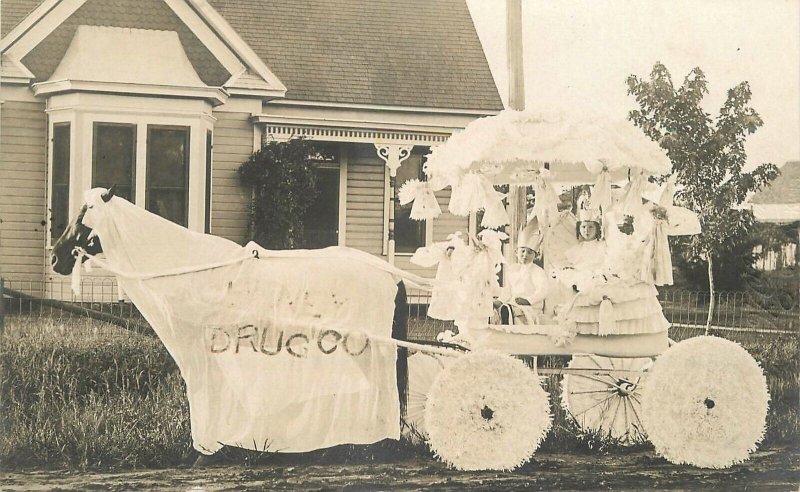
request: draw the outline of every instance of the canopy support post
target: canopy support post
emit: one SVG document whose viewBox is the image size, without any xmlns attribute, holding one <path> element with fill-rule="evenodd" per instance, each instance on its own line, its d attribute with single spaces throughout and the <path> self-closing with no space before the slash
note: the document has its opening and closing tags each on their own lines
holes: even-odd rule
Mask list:
<svg viewBox="0 0 800 492">
<path fill-rule="evenodd" d="M 525 109 L 524 70 L 522 32 L 522 0 L 506 0 L 507 22 L 507 53 L 509 76 L 509 91 L 508 104 L 509 108 L 520 111 Z M 509 185 L 507 209 L 510 221 L 507 231 L 509 238 L 509 244 L 506 253 L 506 258 L 509 263 L 516 263 L 516 253 L 519 231 L 527 222 L 526 186 Z"/>
</svg>

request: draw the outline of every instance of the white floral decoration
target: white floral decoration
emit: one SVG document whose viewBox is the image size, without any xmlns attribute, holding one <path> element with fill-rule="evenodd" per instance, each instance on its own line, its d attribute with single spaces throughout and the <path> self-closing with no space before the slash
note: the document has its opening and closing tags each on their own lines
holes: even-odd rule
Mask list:
<svg viewBox="0 0 800 492">
<path fill-rule="evenodd" d="M 672 347 L 657 359 L 648 377 L 648 383 L 643 390 L 642 420 L 649 437 L 659 454 L 671 462 L 678 464 L 689 464 L 703 468 L 726 468 L 746 460 L 764 436 L 769 397 L 765 376 L 756 361 L 737 343 L 716 337 L 700 336 L 683 341 Z"/>
<path fill-rule="evenodd" d="M 441 215 L 441 209 L 433 192 L 428 183 L 415 179 L 410 179 L 403 184 L 398 191 L 397 197 L 400 204 L 403 205 L 413 202 L 412 208 L 410 214 L 410 218 L 414 220 L 429 220 Z"/>
<path fill-rule="evenodd" d="M 431 388 L 425 409 L 425 426 L 429 435 L 429 444 L 434 453 L 452 467 L 462 470 L 512 470 L 527 462 L 541 443 L 551 425 L 549 396 L 542 388 L 534 372 L 519 360 L 493 351 L 471 352 L 458 359 L 441 372 Z"/>
<path fill-rule="evenodd" d="M 577 334 L 577 324 L 573 321 L 563 321 L 565 322 L 556 324 L 550 333 L 550 337 L 556 347 L 565 347 L 571 344 L 574 340 Z"/>
</svg>

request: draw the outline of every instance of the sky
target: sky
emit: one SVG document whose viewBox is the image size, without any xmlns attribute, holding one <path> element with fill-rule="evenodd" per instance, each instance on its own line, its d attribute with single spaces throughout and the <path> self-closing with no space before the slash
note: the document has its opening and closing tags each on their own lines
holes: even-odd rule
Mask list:
<svg viewBox="0 0 800 492">
<path fill-rule="evenodd" d="M 764 121 L 764 125 L 747 139 L 748 169 L 769 161 L 779 166 L 790 160 L 800 160 L 800 0 L 676 0 L 670 1 L 638 0 L 522 0 L 523 41 L 525 76 L 526 109 L 544 113 L 601 113 L 621 117 L 637 107 L 634 99 L 626 93 L 626 79 L 631 73 L 646 79 L 657 60 L 667 67 L 678 86 L 693 67 L 700 67 L 706 75 L 709 91 L 704 100 L 703 108 L 715 118 L 729 90 L 744 80 L 749 82 L 753 93 L 751 103 Z M 505 0 L 467 0 L 477 30 L 501 96 L 506 103 L 508 90 Z"/>
</svg>

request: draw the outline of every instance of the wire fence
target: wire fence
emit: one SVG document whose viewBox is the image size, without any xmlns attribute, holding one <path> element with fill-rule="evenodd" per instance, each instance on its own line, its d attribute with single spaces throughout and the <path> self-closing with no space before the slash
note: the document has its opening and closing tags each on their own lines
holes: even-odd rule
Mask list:
<svg viewBox="0 0 800 492">
<path fill-rule="evenodd" d="M 119 289 L 115 277 L 82 277 L 80 295 L 73 294 L 69 279 L 37 280 L 2 278 L 3 301 L 0 305 L 0 327 L 3 314 L 12 315 L 43 316 L 54 318 L 71 318 L 83 316 L 108 321 L 135 331 L 149 331 L 148 325 L 136 308 Z M 793 334 L 800 333 L 800 309 L 796 296 L 778 292 L 766 294 L 753 291 L 743 292 L 720 292 L 715 295 L 716 303 L 710 327 L 717 332 L 738 332 Z M 705 329 L 708 313 L 708 306 L 711 298 L 708 292 L 673 290 L 663 290 L 659 297 L 665 316 L 675 329 Z M 433 341 L 438 333 L 454 328 L 453 322 L 433 319 L 427 313 L 430 302 L 430 293 L 410 289 L 408 296 L 410 322 L 408 338 Z"/>
<path fill-rule="evenodd" d="M 150 328 L 139 311 L 120 290 L 114 277 L 86 277 L 81 279 L 79 295 L 73 292 L 69 279 L 44 280 L 0 278 L 0 319 L 1 328 L 3 315 L 15 315 L 36 316 L 60 319 L 83 317 L 107 321 L 137 332 L 150 332 Z"/>
</svg>

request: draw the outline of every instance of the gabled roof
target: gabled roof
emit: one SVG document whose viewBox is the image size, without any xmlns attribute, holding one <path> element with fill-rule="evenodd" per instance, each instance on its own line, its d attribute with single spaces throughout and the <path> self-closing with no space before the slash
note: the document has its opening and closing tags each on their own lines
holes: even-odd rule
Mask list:
<svg viewBox="0 0 800 492">
<path fill-rule="evenodd" d="M 464 0 L 208 0 L 287 87 L 286 99 L 340 103 L 464 109 L 501 110 L 502 104 L 465 1 Z"/>
<path fill-rule="evenodd" d="M 227 23 L 205 0 L 43 0 L 36 7 L 23 0 L 4 0 L 1 5 L 15 24 L 0 38 L 0 51 L 3 55 L 2 75 L 4 83 L 26 83 L 51 79 L 55 69 L 62 61 L 67 49 L 80 27 L 102 27 L 143 31 L 167 31 L 176 33 L 191 64 L 204 83 L 212 87 L 222 86 L 239 94 L 267 99 L 285 96 L 285 87 Z M 116 56 L 125 58 L 118 43 L 104 43 L 97 48 L 107 58 Z M 155 71 L 166 62 L 156 53 L 146 61 Z M 18 64 L 28 76 L 19 75 Z M 237 82 L 245 76 L 244 85 Z M 131 77 L 140 78 L 135 72 Z"/>
<path fill-rule="evenodd" d="M 796 204 L 800 203 L 800 161 L 788 161 L 780 169 L 781 174 L 768 186 L 757 192 L 752 196 L 749 202 L 753 204 Z"/>
</svg>

